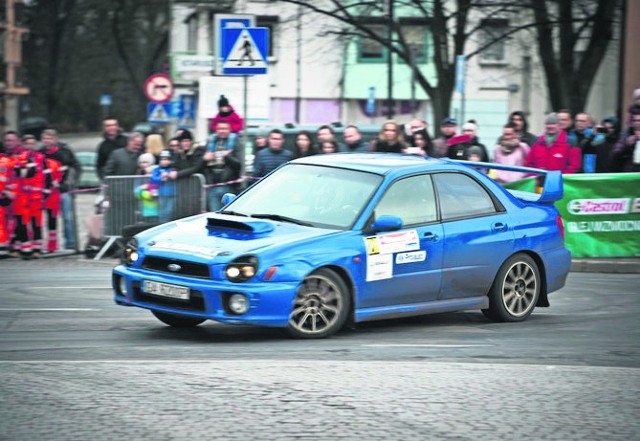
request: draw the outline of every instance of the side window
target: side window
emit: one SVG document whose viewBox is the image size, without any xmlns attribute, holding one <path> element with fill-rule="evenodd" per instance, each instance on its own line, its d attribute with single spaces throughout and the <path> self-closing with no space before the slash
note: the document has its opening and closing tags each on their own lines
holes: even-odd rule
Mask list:
<svg viewBox="0 0 640 441">
<path fill-rule="evenodd" d="M 478 215 L 495 213 L 496 209 L 493 201 L 491 197 L 483 187 L 467 175 L 460 173 L 440 173 L 433 175 L 439 200 L 442 220 Z"/>
<path fill-rule="evenodd" d="M 383 215 L 390 215 L 400 217 L 403 221 L 403 225 L 407 225 L 420 224 L 435 221 L 437 218 L 436 206 L 432 181 L 430 175 L 421 175 L 403 179 L 393 183 L 383 196 L 376 207 L 375 212 L 376 217 Z"/>
</svg>

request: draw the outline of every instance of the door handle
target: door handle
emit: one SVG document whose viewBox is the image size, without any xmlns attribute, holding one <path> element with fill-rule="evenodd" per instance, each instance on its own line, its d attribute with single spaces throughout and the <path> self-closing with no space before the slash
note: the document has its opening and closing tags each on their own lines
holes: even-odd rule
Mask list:
<svg viewBox="0 0 640 441">
<path fill-rule="evenodd" d="M 431 232 L 425 232 L 423 235 L 423 239 L 426 241 L 434 241 L 438 239 L 438 236 L 435 234 Z"/>
<path fill-rule="evenodd" d="M 507 229 L 507 224 L 501 222 L 497 222 L 492 225 L 492 231 L 495 232 L 506 231 Z"/>
</svg>

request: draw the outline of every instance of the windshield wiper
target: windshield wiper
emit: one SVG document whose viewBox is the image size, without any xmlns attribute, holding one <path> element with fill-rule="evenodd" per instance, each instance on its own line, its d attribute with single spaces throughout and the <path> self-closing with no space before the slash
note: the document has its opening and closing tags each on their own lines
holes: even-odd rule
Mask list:
<svg viewBox="0 0 640 441">
<path fill-rule="evenodd" d="M 239 216 L 248 217 L 249 215 L 242 213 L 237 212 L 230 210 L 224 210 L 217 213 L 224 214 Z"/>
<path fill-rule="evenodd" d="M 293 223 L 298 225 L 307 226 L 312 226 L 311 223 L 306 222 L 293 218 L 276 214 L 252 214 L 251 217 L 256 218 L 261 218 L 287 222 Z"/>
</svg>

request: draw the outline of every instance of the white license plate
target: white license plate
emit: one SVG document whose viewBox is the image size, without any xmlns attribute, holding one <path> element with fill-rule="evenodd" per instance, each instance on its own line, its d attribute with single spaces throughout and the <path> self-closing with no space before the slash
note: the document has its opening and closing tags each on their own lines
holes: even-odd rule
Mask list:
<svg viewBox="0 0 640 441">
<path fill-rule="evenodd" d="M 186 287 L 168 284 L 147 280 L 145 280 L 143 286 L 143 291 L 146 293 L 166 297 L 185 300 L 189 300 L 190 296 L 190 289 Z"/>
</svg>

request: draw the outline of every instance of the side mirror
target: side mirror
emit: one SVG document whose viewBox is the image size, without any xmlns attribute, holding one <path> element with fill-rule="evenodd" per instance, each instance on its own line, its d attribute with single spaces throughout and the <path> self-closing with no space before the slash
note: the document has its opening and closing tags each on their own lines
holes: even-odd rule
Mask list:
<svg viewBox="0 0 640 441">
<path fill-rule="evenodd" d="M 237 198 L 237 196 L 235 194 L 231 193 L 226 193 L 222 196 L 221 200 L 222 204 L 223 207 L 227 205 Z"/>
<path fill-rule="evenodd" d="M 382 215 L 376 219 L 371 226 L 371 230 L 374 232 L 395 231 L 402 228 L 403 223 L 402 219 L 396 216 L 386 215 Z"/>
</svg>

